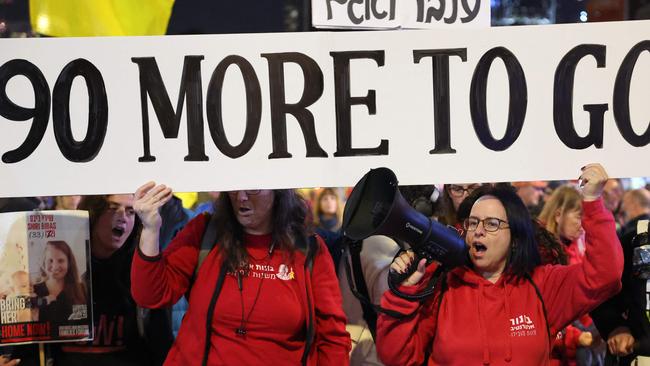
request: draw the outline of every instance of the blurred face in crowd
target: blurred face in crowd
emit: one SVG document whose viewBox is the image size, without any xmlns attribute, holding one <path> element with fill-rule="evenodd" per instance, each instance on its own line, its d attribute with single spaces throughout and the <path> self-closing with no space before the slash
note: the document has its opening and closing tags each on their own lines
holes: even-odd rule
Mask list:
<svg viewBox="0 0 650 366">
<path fill-rule="evenodd" d="M 465 220 L 466 243 L 469 247 L 470 257 L 475 269 L 482 274 L 499 274 L 503 272 L 505 268 L 511 244 L 511 234 L 508 225 L 508 221 L 504 207 L 498 199 L 493 196 L 482 196 L 473 206 L 469 218 Z"/>
<path fill-rule="evenodd" d="M 71 195 L 69 196 L 57 196 L 56 199 L 56 208 L 60 210 L 76 210 L 79 204 L 81 199 L 81 195 Z"/>
<path fill-rule="evenodd" d="M 335 215 L 337 212 L 338 206 L 337 197 L 331 194 L 325 194 L 321 197 L 320 202 L 320 210 L 323 214 L 330 215 Z"/>
<path fill-rule="evenodd" d="M 243 191 L 234 191 L 228 192 L 232 207 L 238 221 L 242 226 L 245 233 L 257 235 L 269 234 L 272 229 L 272 212 L 275 194 L 272 190 L 253 190 Z"/>
<path fill-rule="evenodd" d="M 518 186 L 517 190 L 517 194 L 522 200 L 526 207 L 534 207 L 539 205 L 541 199 L 545 193 L 544 188 L 536 186 L 532 184 L 523 184 Z"/>
<path fill-rule="evenodd" d="M 562 213 L 558 210 L 555 217 L 560 237 L 572 241 L 577 240 L 581 236 L 583 232 L 581 217 L 582 217 L 582 212 L 579 208 L 575 210 L 570 210 Z"/>
<path fill-rule="evenodd" d="M 135 221 L 135 212 L 133 208 L 134 199 L 133 195 L 112 195 L 107 197 L 107 202 L 108 206 L 99 217 L 93 229 L 93 239 L 96 243 L 93 247 L 95 255 L 99 257 L 106 257 L 122 247 L 133 230 Z"/>
<path fill-rule="evenodd" d="M 482 185 L 480 184 L 451 184 L 446 187 L 451 199 L 453 204 L 454 210 L 458 211 L 458 208 L 464 199 L 476 189 Z"/>
<path fill-rule="evenodd" d="M 614 179 L 611 179 L 606 182 L 602 195 L 604 204 L 607 209 L 614 213 L 621 203 L 622 198 L 624 193 L 622 188 L 618 180 Z"/>
<path fill-rule="evenodd" d="M 44 261 L 45 272 L 48 278 L 63 281 L 68 271 L 68 267 L 69 263 L 66 254 L 62 251 L 56 248 L 51 245 L 47 245 L 45 253 L 45 263 Z"/>
</svg>

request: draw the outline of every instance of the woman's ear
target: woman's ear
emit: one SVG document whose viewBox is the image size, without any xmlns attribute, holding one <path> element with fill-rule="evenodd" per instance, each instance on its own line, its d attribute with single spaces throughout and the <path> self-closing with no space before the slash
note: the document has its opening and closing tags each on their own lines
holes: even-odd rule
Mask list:
<svg viewBox="0 0 650 366">
<path fill-rule="evenodd" d="M 560 209 L 556 209 L 554 216 L 555 223 L 556 223 L 559 227 L 562 215 L 562 214 Z"/>
</svg>

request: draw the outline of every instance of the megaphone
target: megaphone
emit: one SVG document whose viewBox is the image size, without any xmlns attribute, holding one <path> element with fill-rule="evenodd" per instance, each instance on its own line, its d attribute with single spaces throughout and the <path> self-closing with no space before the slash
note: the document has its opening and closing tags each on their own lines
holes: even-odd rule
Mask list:
<svg viewBox="0 0 650 366">
<path fill-rule="evenodd" d="M 423 215 L 411 207 L 402 196 L 398 188 L 398 182 L 394 173 L 388 168 L 372 169 L 356 184 L 347 201 L 344 212 L 342 227 L 344 235 L 353 240 L 362 240 L 372 235 L 385 235 L 408 243 L 419 258 L 426 258 L 428 262 L 435 260 L 447 268 L 451 268 L 466 264 L 468 260 L 468 249 L 464 241 L 455 229 L 441 224 Z"/>
</svg>

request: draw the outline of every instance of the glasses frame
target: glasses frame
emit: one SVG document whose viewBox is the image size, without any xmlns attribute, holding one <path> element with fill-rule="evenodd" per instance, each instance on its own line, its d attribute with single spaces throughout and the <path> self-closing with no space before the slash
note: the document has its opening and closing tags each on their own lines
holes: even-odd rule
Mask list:
<svg viewBox="0 0 650 366">
<path fill-rule="evenodd" d="M 447 189 L 450 195 L 454 197 L 462 197 L 465 193 L 466 191 L 469 196 L 474 190 L 475 190 L 479 188 L 481 185 L 476 185 L 478 184 L 469 185 L 466 189 L 463 185 L 450 184 Z M 452 187 L 458 187 L 457 191 L 463 191 L 459 194 L 454 192 L 455 190 L 452 189 Z"/>
<path fill-rule="evenodd" d="M 502 229 L 509 229 L 509 224 L 508 222 L 499 218 L 493 217 L 487 217 L 483 219 L 478 218 L 473 216 L 471 216 L 463 220 L 463 229 L 467 231 L 467 232 L 474 231 L 478 228 L 478 226 L 482 224 L 485 231 L 488 232 L 496 232 Z M 498 222 L 496 229 L 492 230 L 488 229 L 488 228 L 485 224 L 485 220 L 497 220 Z M 476 227 L 472 229 L 469 228 L 469 219 L 474 219 L 478 220 Z M 504 227 L 502 224 L 508 225 Z"/>
</svg>

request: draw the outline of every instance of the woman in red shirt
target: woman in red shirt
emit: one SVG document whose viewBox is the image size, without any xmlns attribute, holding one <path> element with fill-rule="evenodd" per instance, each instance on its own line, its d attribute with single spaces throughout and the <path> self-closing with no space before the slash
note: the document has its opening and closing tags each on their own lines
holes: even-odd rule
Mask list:
<svg viewBox="0 0 650 366">
<path fill-rule="evenodd" d="M 350 340 L 345 328 L 345 316 L 342 310 L 340 293 L 332 261 L 324 243 L 320 238 L 310 239 L 312 235 L 306 225 L 307 205 L 293 190 L 256 190 L 232 191 L 221 195 L 216 202 L 214 218 L 202 214 L 194 219 L 176 237 L 163 253 L 159 253 L 158 236 L 161 220 L 158 210 L 171 196 L 171 190 L 163 185 L 149 183 L 136 190 L 135 209 L 143 224 L 139 249 L 132 266 L 132 294 L 140 306 L 154 308 L 172 305 L 189 290 L 189 306 L 175 342 L 164 365 L 302 365 L 347 365 Z M 194 280 L 194 272 L 198 262 L 201 240 L 207 225 L 215 225 L 217 236 L 216 244 L 202 263 Z M 317 243 L 315 253 L 310 248 L 309 241 Z"/>
</svg>

